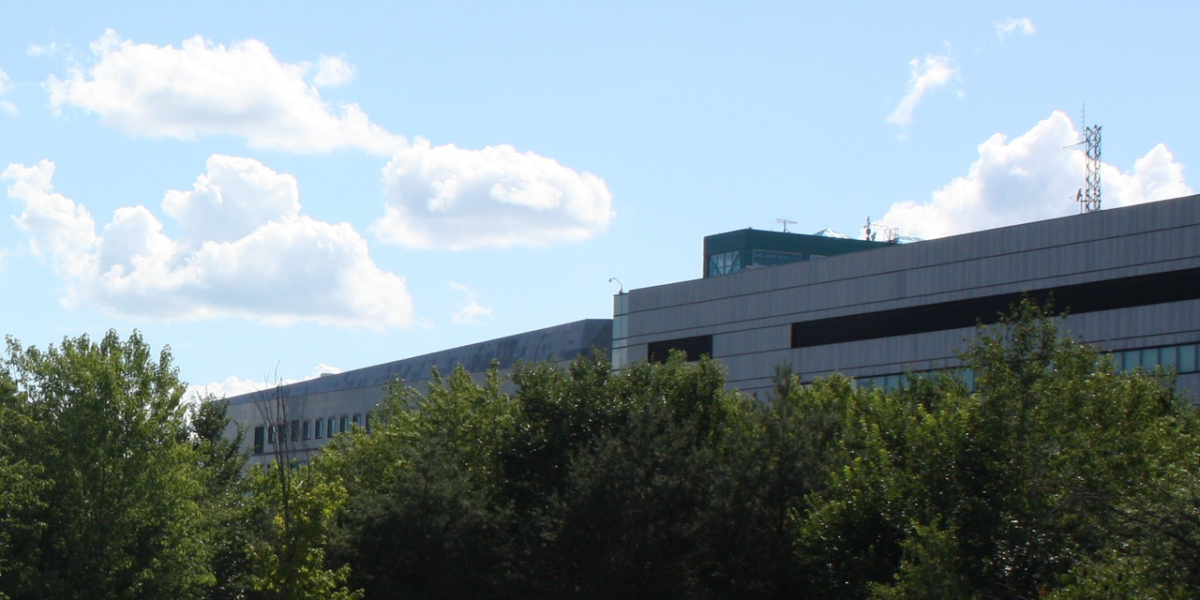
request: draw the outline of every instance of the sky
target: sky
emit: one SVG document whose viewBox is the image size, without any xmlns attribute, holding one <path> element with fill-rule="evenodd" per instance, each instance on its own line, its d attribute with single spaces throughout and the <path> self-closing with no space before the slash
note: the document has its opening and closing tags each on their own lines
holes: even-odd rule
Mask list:
<svg viewBox="0 0 1200 600">
<path fill-rule="evenodd" d="M 155 349 L 167 346 L 192 392 L 230 395 L 587 318 L 610 318 L 613 293 L 701 277 L 703 236 L 748 227 L 812 233 L 828 227 L 858 238 L 867 218 L 924 240 L 1077 213 L 1076 192 L 1085 182 L 1082 126 L 1101 125 L 1104 209 L 1193 194 L 1188 166 L 1200 163 L 1198 4 L 1179 2 L 866 2 L 862 3 L 388 2 L 157 2 L 53 3 L 5 6 L 0 29 L 0 331 L 27 346 L 47 346 L 68 337 L 138 330 Z"/>
</svg>

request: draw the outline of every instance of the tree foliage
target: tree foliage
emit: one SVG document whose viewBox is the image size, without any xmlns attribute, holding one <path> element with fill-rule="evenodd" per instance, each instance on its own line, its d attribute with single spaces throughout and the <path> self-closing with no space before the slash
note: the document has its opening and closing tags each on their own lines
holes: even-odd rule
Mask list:
<svg viewBox="0 0 1200 600">
<path fill-rule="evenodd" d="M 349 574 L 349 568 L 326 569 L 326 536 L 330 520 L 345 500 L 345 491 L 339 483 L 323 476 L 322 472 L 308 465 L 274 463 L 251 471 L 248 485 L 252 499 L 250 505 L 259 534 L 249 548 L 252 566 L 251 581 L 254 590 L 264 597 L 285 600 L 355 600 L 362 597 L 361 591 L 352 591 L 345 584 Z"/>
<path fill-rule="evenodd" d="M 166 349 L 156 359 L 137 333 L 124 342 L 111 330 L 97 343 L 85 335 L 45 349 L 24 348 L 10 338 L 5 366 L 18 391 L 4 399 L 4 430 L 20 430 L 5 446 L 1 463 L 24 465 L 35 495 L 23 503 L 6 505 L 7 517 L 25 524 L 18 532 L 6 527 L 9 561 L 0 589 L 13 598 L 194 598 L 214 580 L 208 567 L 209 547 L 205 538 L 200 501 L 203 491 L 181 401 L 184 389 Z"/>
<path fill-rule="evenodd" d="M 1200 595 L 1200 417 L 1176 392 L 1170 373 L 1119 373 L 1104 356 L 1064 335 L 1049 312 L 1025 302 L 996 327 L 982 330 L 963 354 L 964 373 L 913 375 L 897 390 L 866 389 L 837 374 L 805 385 L 785 368 L 778 369 L 774 394 L 760 401 L 728 389 L 719 363 L 672 355 L 665 364 L 640 363 L 615 372 L 601 354 L 566 365 L 519 364 L 506 384 L 496 367 L 479 380 L 461 369 L 433 379 L 423 393 L 397 382 L 367 428 L 340 435 L 307 465 L 294 460 L 247 469 L 222 402 L 210 398 L 188 410 L 168 351 L 154 359 L 140 336 L 71 339 L 42 351 L 11 342 L 0 378 L 0 598 L 762 598 L 906 599 L 911 598 L 1188 598 Z"/>
<path fill-rule="evenodd" d="M 986 331 L 964 355 L 965 365 L 974 371 L 975 392 L 950 377 L 920 379 L 894 394 L 875 391 L 858 395 L 848 420 L 853 432 L 841 445 L 848 465 L 833 474 L 833 483 L 806 515 L 801 527 L 800 553 L 820 557 L 830 596 L 851 598 L 1008 597 L 1076 596 L 1088 581 L 1112 572 L 1113 564 L 1142 565 L 1165 559 L 1176 568 L 1153 578 L 1155 585 L 1197 587 L 1193 536 L 1172 534 L 1166 527 L 1171 508 L 1181 524 L 1198 513 L 1176 501 L 1183 481 L 1196 481 L 1196 411 L 1177 398 L 1169 379 L 1119 373 L 1092 349 L 1059 334 L 1055 320 L 1028 301 L 996 329 Z"/>
</svg>

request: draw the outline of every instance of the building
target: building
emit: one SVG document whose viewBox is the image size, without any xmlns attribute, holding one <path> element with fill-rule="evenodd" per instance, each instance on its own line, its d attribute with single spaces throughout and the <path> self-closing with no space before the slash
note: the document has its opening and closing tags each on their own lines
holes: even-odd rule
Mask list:
<svg viewBox="0 0 1200 600">
<path fill-rule="evenodd" d="M 556 361 L 564 363 L 597 350 L 609 353 L 612 335 L 610 319 L 589 319 L 546 328 L 410 358 L 275 387 L 228 398 L 228 413 L 232 420 L 226 434 L 232 437 L 238 427 L 246 431 L 245 445 L 254 463 L 275 459 L 282 451 L 303 462 L 333 436 L 354 426 L 368 426 L 372 411 L 384 400 L 387 385 L 397 380 L 423 390 L 435 368 L 446 377 L 460 364 L 471 374 L 484 374 L 496 360 L 501 375 L 508 375 L 518 362 Z"/>
<path fill-rule="evenodd" d="M 435 365 L 444 374 L 461 364 L 471 373 L 482 373 L 495 358 L 505 373 L 518 361 L 568 360 L 596 349 L 610 351 L 615 369 L 641 360 L 662 361 L 673 350 L 683 351 L 691 361 L 708 354 L 725 364 L 729 386 L 761 396 L 774 388 L 772 378 L 778 365 L 787 365 L 805 381 L 839 372 L 863 385 L 897 386 L 907 374 L 958 367 L 957 351 L 975 334 L 977 322 L 994 323 L 999 313 L 1024 296 L 1053 300 L 1056 308 L 1070 311 L 1063 327 L 1073 335 L 1110 353 L 1123 369 L 1163 367 L 1177 371 L 1179 386 L 1190 393 L 1200 389 L 1200 195 L 912 243 L 878 243 L 834 237 L 743 230 L 706 237 L 701 279 L 633 290 L 614 297 L 614 319 L 586 320 L 230 398 L 230 416 L 248 432 L 247 446 L 261 462 L 281 446 L 307 453 L 354 424 L 368 425 L 370 412 L 384 398 L 384 386 L 397 378 L 421 386 Z"/>
<path fill-rule="evenodd" d="M 974 335 L 976 322 L 994 322 L 998 313 L 1026 294 L 1040 299 L 1053 295 L 1055 307 L 1070 311 L 1064 327 L 1077 337 L 1114 354 L 1124 368 L 1164 366 L 1178 370 L 1180 388 L 1200 390 L 1196 359 L 1200 330 L 1200 195 L 907 244 L 888 244 L 822 258 L 710 276 L 715 254 L 706 253 L 705 278 L 630 291 L 615 298 L 612 347 L 615 367 L 639 360 L 663 360 L 672 348 L 687 353 L 689 360 L 707 353 L 726 365 L 729 385 L 751 393 L 770 391 L 776 366 L 788 365 L 806 381 L 838 371 L 863 383 L 894 385 L 907 373 L 955 367 L 957 351 Z"/>
<path fill-rule="evenodd" d="M 740 230 L 704 237 L 704 278 L 713 277 L 745 270 L 786 264 L 888 246 L 889 243 L 851 239 L 829 229 L 810 235 L 748 229 Z"/>
</svg>

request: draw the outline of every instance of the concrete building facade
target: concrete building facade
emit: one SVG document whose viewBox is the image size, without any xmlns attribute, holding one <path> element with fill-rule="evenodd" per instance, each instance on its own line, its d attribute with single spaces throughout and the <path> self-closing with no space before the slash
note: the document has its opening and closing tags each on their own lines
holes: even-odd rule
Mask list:
<svg viewBox="0 0 1200 600">
<path fill-rule="evenodd" d="M 1164 366 L 1178 370 L 1180 387 L 1200 391 L 1196 360 L 1200 333 L 1200 195 L 888 247 L 628 291 L 614 299 L 613 358 L 617 367 L 639 360 L 662 360 L 672 348 L 689 353 L 689 359 L 706 352 L 726 365 L 731 386 L 751 393 L 768 391 L 776 365 L 788 365 L 806 381 L 838 371 L 863 382 L 890 384 L 906 373 L 957 366 L 956 352 L 974 335 L 976 321 L 994 322 L 997 313 L 1026 294 L 1043 299 L 1052 294 L 1057 308 L 1070 311 L 1064 327 L 1077 338 L 1113 352 L 1124 368 Z"/>
<path fill-rule="evenodd" d="M 239 426 L 245 433 L 244 446 L 254 464 L 274 460 L 282 453 L 303 462 L 337 434 L 354 426 L 368 427 L 374 410 L 385 398 L 387 385 L 400 381 L 423 391 L 434 369 L 446 377 L 460 365 L 473 375 L 482 376 L 496 360 L 501 376 L 509 375 L 518 362 L 556 361 L 563 364 L 594 351 L 609 352 L 612 335 L 610 319 L 588 319 L 495 339 L 474 344 L 280 386 L 265 386 L 261 391 L 228 398 L 228 412 L 232 420 L 226 435 L 233 436 Z"/>
<path fill-rule="evenodd" d="M 1070 312 L 1063 325 L 1071 335 L 1111 353 L 1123 370 L 1165 368 L 1178 372 L 1178 385 L 1190 394 L 1200 390 L 1200 195 L 906 244 L 886 244 L 766 232 L 731 232 L 706 239 L 703 276 L 696 280 L 632 290 L 614 297 L 614 318 L 580 321 L 229 398 L 232 419 L 247 432 L 246 446 L 257 461 L 273 460 L 282 449 L 301 461 L 336 434 L 356 425 L 369 426 L 369 415 L 383 399 L 386 385 L 398 379 L 421 389 L 434 367 L 447 374 L 459 365 L 479 375 L 496 359 L 504 375 L 519 361 L 569 360 L 597 349 L 611 353 L 614 369 L 642 360 L 663 361 L 673 349 L 686 353 L 690 361 L 706 354 L 724 363 L 729 386 L 761 397 L 772 389 L 776 366 L 786 365 L 805 382 L 834 373 L 846 374 L 862 385 L 900 386 L 906 374 L 958 367 L 958 353 L 976 333 L 976 323 L 994 323 L 998 314 L 1026 295 L 1043 300 L 1052 297 L 1056 308 Z"/>
</svg>

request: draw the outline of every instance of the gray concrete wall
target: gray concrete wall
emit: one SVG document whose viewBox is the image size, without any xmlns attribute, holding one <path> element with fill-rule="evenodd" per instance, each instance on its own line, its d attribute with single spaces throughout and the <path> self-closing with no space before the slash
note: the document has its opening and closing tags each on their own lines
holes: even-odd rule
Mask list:
<svg viewBox="0 0 1200 600">
<path fill-rule="evenodd" d="M 226 432 L 227 438 L 235 435 L 238 427 L 245 431 L 243 446 L 249 453 L 252 449 L 255 426 L 264 426 L 273 419 L 311 423 L 318 419 L 360 416 L 364 425 L 367 414 L 373 412 L 385 397 L 387 386 L 398 380 L 424 392 L 435 367 L 445 378 L 460 364 L 480 383 L 494 360 L 498 363 L 500 376 L 506 380 L 501 389 L 510 393 L 514 391 L 508 377 L 519 362 L 536 362 L 552 360 L 564 366 L 577 357 L 597 349 L 605 353 L 611 349 L 612 323 L 611 319 L 589 319 L 523 333 L 451 349 L 276 387 L 266 387 L 261 391 L 228 398 L 228 412 L 232 421 Z M 251 456 L 252 464 L 271 460 L 283 449 L 303 462 L 330 441 L 328 434 L 320 439 L 310 438 L 284 444 L 268 444 L 264 454 Z"/>
<path fill-rule="evenodd" d="M 713 354 L 727 366 L 731 386 L 748 391 L 768 390 L 775 365 L 789 364 L 806 379 L 835 372 L 861 376 L 938 368 L 954 363 L 955 351 L 976 333 L 970 328 L 791 349 L 792 323 L 1200 267 L 1200 195 L 838 256 L 629 291 L 629 355 L 632 360 L 645 359 L 647 343 L 707 334 L 713 334 Z M 1200 300 L 1071 315 L 1064 327 L 1083 340 L 1111 350 L 1200 341 Z M 1180 378 L 1180 384 L 1195 385 L 1191 376 Z"/>
</svg>

